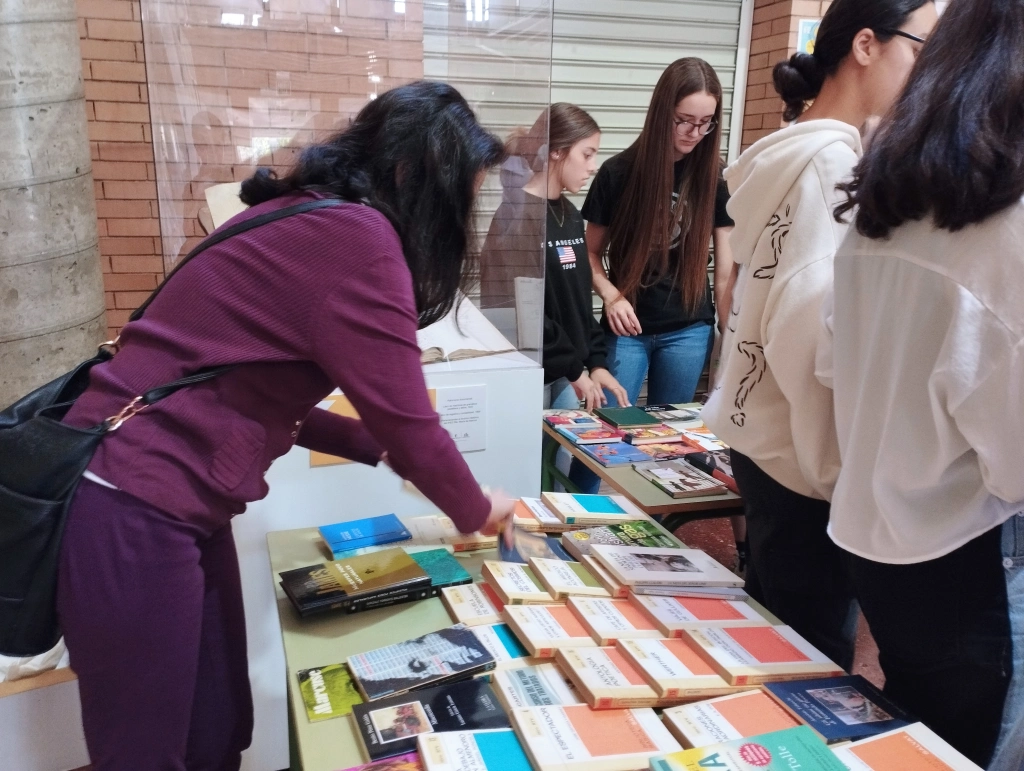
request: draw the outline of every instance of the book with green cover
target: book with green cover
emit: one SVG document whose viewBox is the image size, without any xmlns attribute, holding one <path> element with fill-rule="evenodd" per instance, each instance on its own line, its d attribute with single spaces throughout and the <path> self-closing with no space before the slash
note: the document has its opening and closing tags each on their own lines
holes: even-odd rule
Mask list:
<svg viewBox="0 0 1024 771">
<path fill-rule="evenodd" d="M 374 607 L 391 603 L 382 601 L 389 595 L 404 596 L 414 599 L 430 594 L 431 578 L 416 561 L 400 547 L 338 560 L 330 563 L 313 565 L 280 573 L 281 586 L 302 617 L 335 609 L 355 610 L 354 606 L 372 598 Z"/>
<path fill-rule="evenodd" d="M 350 714 L 354 705 L 363 703 L 362 699 L 347 667 L 343 664 L 333 664 L 327 666 L 303 670 L 297 673 L 300 691 L 310 722 L 316 722 Z"/>
<path fill-rule="evenodd" d="M 846 771 L 846 766 L 834 755 L 829 747 L 807 726 L 799 726 L 747 738 L 743 738 L 699 748 L 691 749 L 652 759 L 650 765 L 651 771 L 704 771 L 711 768 L 721 771 L 790 771 L 794 769 L 805 769 L 817 771 Z"/>
<path fill-rule="evenodd" d="M 671 537 L 665 534 L 655 523 L 644 520 L 598 526 L 564 533 L 561 537 L 562 546 L 577 559 L 590 554 L 593 545 L 600 544 L 619 546 L 638 546 L 664 548 L 684 548 Z"/>
<path fill-rule="evenodd" d="M 660 425 L 662 421 L 638 407 L 602 407 L 594 410 L 595 414 L 607 423 L 615 428 L 634 428 Z"/>
<path fill-rule="evenodd" d="M 444 548 L 439 548 L 409 554 L 430 577 L 431 583 L 430 597 L 439 596 L 441 589 L 445 587 L 473 583 L 472 575 Z"/>
</svg>

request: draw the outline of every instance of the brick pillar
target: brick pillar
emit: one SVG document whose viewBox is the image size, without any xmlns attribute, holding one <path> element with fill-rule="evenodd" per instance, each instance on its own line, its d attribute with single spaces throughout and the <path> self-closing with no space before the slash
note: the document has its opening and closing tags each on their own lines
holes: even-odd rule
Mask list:
<svg viewBox="0 0 1024 771">
<path fill-rule="evenodd" d="M 742 145 L 744 150 L 759 139 L 782 127 L 783 104 L 772 84 L 772 71 L 776 63 L 790 57 L 796 50 L 799 20 L 806 18 L 821 19 L 830 4 L 830 0 L 756 0 L 752 30 Z"/>
</svg>

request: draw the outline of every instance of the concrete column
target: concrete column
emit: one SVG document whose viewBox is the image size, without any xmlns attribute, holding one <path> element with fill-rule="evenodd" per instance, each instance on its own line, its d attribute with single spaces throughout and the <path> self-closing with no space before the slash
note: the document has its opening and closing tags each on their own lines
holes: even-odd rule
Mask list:
<svg viewBox="0 0 1024 771">
<path fill-rule="evenodd" d="M 105 310 L 76 13 L 74 0 L 0 0 L 0 299 L 0 409 L 92 354 L 105 333 Z"/>
</svg>

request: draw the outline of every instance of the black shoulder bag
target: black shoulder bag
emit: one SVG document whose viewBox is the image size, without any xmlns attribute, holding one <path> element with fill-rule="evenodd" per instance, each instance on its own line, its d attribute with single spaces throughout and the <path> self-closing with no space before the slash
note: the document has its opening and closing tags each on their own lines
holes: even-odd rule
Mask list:
<svg viewBox="0 0 1024 771">
<path fill-rule="evenodd" d="M 117 414 L 90 428 L 76 428 L 60 422 L 74 402 L 87 389 L 91 368 L 112 358 L 116 343 L 105 343 L 94 356 L 60 377 L 30 393 L 0 413 L 0 654 L 17 657 L 38 655 L 54 647 L 61 636 L 56 613 L 56 593 L 58 560 L 68 507 L 80 479 L 103 437 L 146 407 L 187 386 L 210 380 L 229 370 L 231 366 L 209 368 L 138 395 Z M 190 252 L 128 320 L 137 320 L 175 272 L 203 250 L 237 234 L 295 214 L 344 203 L 338 199 L 319 199 L 259 215 L 215 233 Z"/>
</svg>

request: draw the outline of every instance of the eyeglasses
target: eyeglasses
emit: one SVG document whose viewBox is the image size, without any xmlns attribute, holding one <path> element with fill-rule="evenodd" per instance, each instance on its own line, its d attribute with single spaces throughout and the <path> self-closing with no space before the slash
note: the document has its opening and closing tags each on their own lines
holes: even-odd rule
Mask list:
<svg viewBox="0 0 1024 771">
<path fill-rule="evenodd" d="M 923 44 L 927 42 L 927 40 L 923 38 L 901 30 L 890 29 L 880 30 L 880 33 L 903 37 L 910 40 Z"/>
<path fill-rule="evenodd" d="M 712 120 L 699 123 L 686 120 L 682 120 L 675 118 L 673 119 L 675 132 L 682 135 L 689 134 L 695 129 L 702 136 L 708 135 L 717 126 L 717 121 Z"/>
</svg>

